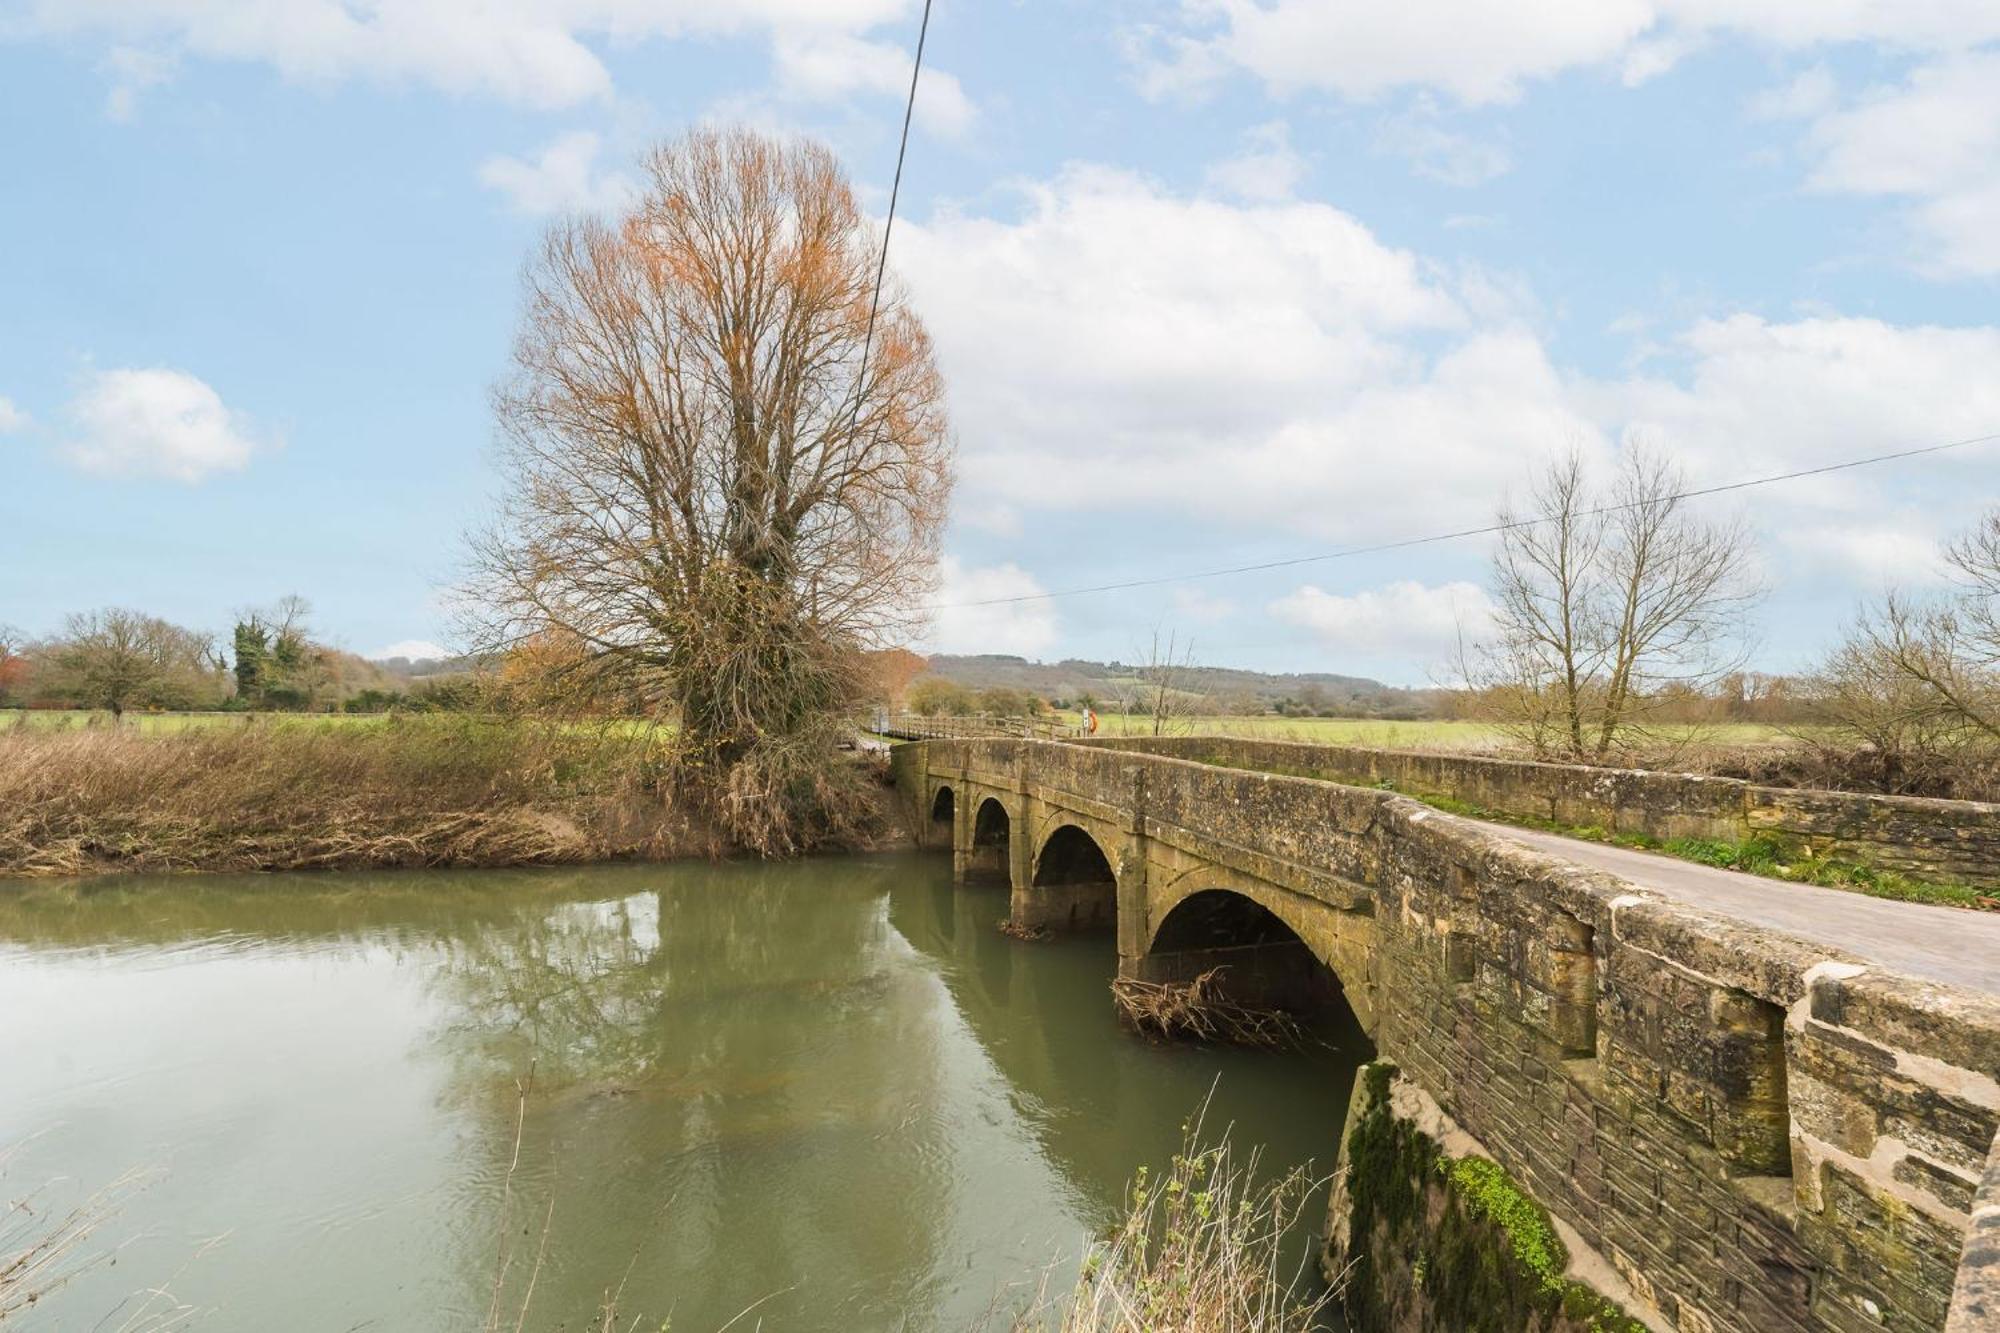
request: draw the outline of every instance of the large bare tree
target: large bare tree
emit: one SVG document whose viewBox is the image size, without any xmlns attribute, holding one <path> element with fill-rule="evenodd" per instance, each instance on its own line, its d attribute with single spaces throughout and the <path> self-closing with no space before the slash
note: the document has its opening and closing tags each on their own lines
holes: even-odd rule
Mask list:
<svg viewBox="0 0 2000 1333">
<path fill-rule="evenodd" d="M 1750 534 L 1739 521 L 1706 519 L 1691 510 L 1680 469 L 1646 448 L 1629 448 L 1609 489 L 1594 488 L 1580 453 L 1573 451 L 1547 466 L 1522 508 L 1502 508 L 1500 542 L 1492 566 L 1497 635 L 1471 655 L 1464 672 L 1496 710 L 1499 720 L 1540 753 L 1599 763 L 1645 735 L 1648 718 L 1672 687 L 1703 689 L 1738 664 L 1748 612 L 1758 595 Z"/>
<path fill-rule="evenodd" d="M 530 264 L 512 374 L 495 393 L 508 491 L 502 516 L 476 543 L 476 601 L 492 611 L 483 633 L 489 647 L 549 634 L 581 644 L 576 675 L 645 699 L 678 722 L 693 762 L 728 768 L 756 748 L 792 741 L 851 704 L 864 682 L 859 651 L 891 642 L 915 623 L 930 587 L 951 481 L 951 452 L 940 377 L 926 330 L 892 279 L 871 319 L 880 248 L 839 165 L 827 148 L 735 130 L 700 130 L 655 149 L 644 161 L 644 190 L 623 216 L 575 218 L 552 226 Z"/>
</svg>

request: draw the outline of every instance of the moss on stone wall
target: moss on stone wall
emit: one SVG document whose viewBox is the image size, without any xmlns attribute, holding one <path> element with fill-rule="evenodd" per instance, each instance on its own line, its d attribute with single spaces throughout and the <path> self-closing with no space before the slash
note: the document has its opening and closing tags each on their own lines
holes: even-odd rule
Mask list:
<svg viewBox="0 0 2000 1333">
<path fill-rule="evenodd" d="M 1547 1213 L 1498 1165 L 1481 1157 L 1450 1158 L 1412 1123 L 1395 1116 L 1389 1105 L 1390 1064 L 1376 1063 L 1363 1070 L 1365 1109 L 1349 1132 L 1346 1179 L 1354 1254 L 1343 1296 L 1344 1314 L 1357 1333 L 1444 1329 L 1460 1333 L 1645 1333 L 1645 1326 L 1585 1285 L 1563 1276 L 1570 1258 Z"/>
</svg>

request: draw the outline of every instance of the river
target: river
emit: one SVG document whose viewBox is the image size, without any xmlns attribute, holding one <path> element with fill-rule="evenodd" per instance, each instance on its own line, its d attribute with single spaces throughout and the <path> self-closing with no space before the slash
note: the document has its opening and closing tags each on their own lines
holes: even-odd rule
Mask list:
<svg viewBox="0 0 2000 1333">
<path fill-rule="evenodd" d="M 997 933 L 1005 890 L 953 888 L 946 857 L 885 855 L 786 863 L 255 877 L 126 878 L 0 886 L 0 1195 L 61 1207 L 137 1171 L 89 1247 L 119 1251 L 38 1305 L 20 1327 L 89 1330 L 138 1290 L 164 1284 L 205 1330 L 477 1330 L 487 1326 L 504 1232 L 511 1252 L 500 1302 L 511 1330 L 532 1275 L 527 1329 L 589 1328 L 609 1288 L 643 1328 L 705 1333 L 749 1309 L 736 1329 L 960 1330 L 1021 1299 L 1050 1265 L 1063 1282 L 1083 1245 L 1113 1220 L 1134 1167 L 1165 1162 L 1212 1086 L 1208 1122 L 1274 1164 L 1331 1166 L 1353 1066 L 1352 1053 L 1280 1054 L 1148 1044 L 1120 1030 L 1108 998 L 1115 948 L 1107 934 L 1020 944 Z"/>
</svg>

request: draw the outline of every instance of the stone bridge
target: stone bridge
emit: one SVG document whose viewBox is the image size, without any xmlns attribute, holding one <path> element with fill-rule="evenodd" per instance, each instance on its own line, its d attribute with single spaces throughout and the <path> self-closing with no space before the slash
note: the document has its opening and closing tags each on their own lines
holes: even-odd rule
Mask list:
<svg viewBox="0 0 2000 1333">
<path fill-rule="evenodd" d="M 971 739 L 898 746 L 891 763 L 921 843 L 950 850 L 957 879 L 1006 887 L 1014 923 L 1063 930 L 1103 929 L 1115 941 L 1120 975 L 1168 981 L 1216 967 L 1242 998 L 1329 1010 L 1396 1068 L 1393 1104 L 1453 1154 L 1490 1157 L 1550 1214 L 1570 1253 L 1569 1272 L 1653 1328 L 1695 1331 L 2000 1329 L 1992 1288 L 1995 1236 L 1973 1224 L 2000 1215 L 2000 1170 L 1983 1186 L 2000 1119 L 2000 998 L 1898 976 L 1841 952 L 1683 906 L 1605 873 L 1567 864 L 1395 793 L 1208 764 L 1102 745 Z M 1336 1191 L 1328 1263 L 1343 1262 L 1350 1200 Z M 1327 1118 L 1330 1148 L 1340 1134 L 1341 1107 L 1300 1108 Z"/>
</svg>

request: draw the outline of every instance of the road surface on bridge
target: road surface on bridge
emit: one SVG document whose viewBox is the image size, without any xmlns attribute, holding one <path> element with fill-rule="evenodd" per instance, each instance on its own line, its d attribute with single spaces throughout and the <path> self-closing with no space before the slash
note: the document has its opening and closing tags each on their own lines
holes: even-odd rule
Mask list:
<svg viewBox="0 0 2000 1333">
<path fill-rule="evenodd" d="M 2000 993 L 2000 914 L 1876 898 L 1850 891 L 1782 881 L 1680 860 L 1675 858 L 1475 819 L 1481 827 L 1555 857 L 1610 873 L 1662 897 L 1824 944 L 1906 975 L 1991 993 Z"/>
</svg>

